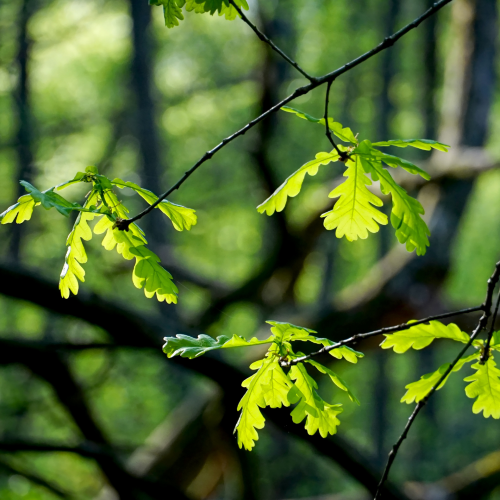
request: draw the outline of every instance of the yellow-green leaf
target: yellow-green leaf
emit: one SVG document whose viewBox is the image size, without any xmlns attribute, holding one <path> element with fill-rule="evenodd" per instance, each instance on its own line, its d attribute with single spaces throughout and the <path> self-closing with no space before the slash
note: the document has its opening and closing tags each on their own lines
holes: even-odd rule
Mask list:
<svg viewBox="0 0 500 500">
<path fill-rule="evenodd" d="M 491 416 L 495 419 L 500 419 L 500 372 L 491 354 L 488 359 L 484 364 L 477 363 L 471 367 L 477 371 L 473 374 L 463 380 L 467 382 L 472 382 L 465 389 L 466 395 L 470 398 L 477 398 L 473 405 L 472 409 L 475 414 L 483 412 L 483 416 L 487 418 Z"/>
<path fill-rule="evenodd" d="M 319 363 L 311 359 L 306 361 L 308 363 L 312 365 L 319 371 L 324 374 L 328 375 L 334 384 L 338 387 L 344 391 L 346 391 L 350 399 L 354 402 L 360 405 L 360 403 L 358 399 L 347 385 L 343 379 L 338 375 L 330 369 Z"/>
<path fill-rule="evenodd" d="M 31 195 L 24 195 L 19 198 L 17 203 L 11 206 L 4 211 L 0 216 L 1 224 L 6 224 L 11 223 L 15 221 L 19 224 L 25 221 L 30 220 L 35 206 L 41 203 L 35 203 L 35 201 Z"/>
<path fill-rule="evenodd" d="M 449 367 L 451 363 L 446 363 L 438 368 L 436 371 L 423 375 L 420 380 L 406 385 L 407 391 L 401 400 L 401 402 L 405 402 L 409 405 L 415 401 L 417 403 L 426 397 L 427 395 L 438 382 Z M 467 357 L 460 359 L 448 376 L 444 379 L 436 390 L 441 389 L 447 381 L 451 373 L 459 371 L 464 365 L 466 363 L 478 358 L 481 354 L 477 352 Z"/>
<path fill-rule="evenodd" d="M 65 263 L 60 275 L 59 286 L 62 298 L 69 298 L 71 292 L 76 295 L 79 289 L 78 280 L 84 282 L 85 271 L 81 265 L 87 262 L 87 255 L 82 240 L 89 241 L 92 237 L 92 232 L 88 224 L 88 222 L 94 219 L 99 214 L 88 212 L 80 212 L 76 220 L 72 230 L 67 239 L 66 244 L 68 248 L 65 258 Z M 85 208 L 97 204 L 98 200 L 98 195 L 96 191 L 92 191 L 85 204 Z"/>
<path fill-rule="evenodd" d="M 169 217 L 175 229 L 179 231 L 188 230 L 197 223 L 197 217 L 194 210 L 180 205 L 175 204 L 167 200 L 163 200 L 156 207 Z M 125 187 L 132 189 L 138 193 L 150 206 L 158 200 L 158 196 L 148 190 L 143 188 L 132 182 L 128 181 L 126 182 L 120 179 L 116 178 L 110 183 L 122 189 Z"/>
<path fill-rule="evenodd" d="M 380 224 L 387 224 L 387 216 L 375 208 L 383 205 L 382 201 L 365 187 L 372 184 L 371 180 L 367 177 L 361 164 L 359 155 L 353 160 L 346 161 L 347 168 L 344 175 L 348 179 L 329 194 L 331 198 L 340 197 L 335 204 L 333 210 L 322 215 L 325 219 L 324 226 L 329 230 L 336 229 L 336 237 L 341 238 L 345 235 L 348 240 L 366 239 L 369 231 L 373 233 L 378 232 Z"/>
<path fill-rule="evenodd" d="M 276 358 L 269 356 L 260 366 L 257 372 L 253 375 L 245 380 L 241 385 L 248 389 L 238 405 L 237 410 L 242 410 L 235 428 L 235 432 L 237 432 L 238 446 L 243 447 L 249 451 L 253 448 L 258 437 L 257 429 L 262 429 L 265 424 L 265 420 L 259 408 L 263 408 L 267 405 L 264 395 L 265 389 L 262 387 L 268 382 L 269 376 L 269 372 L 276 368 L 280 368 Z M 288 400 L 281 401 L 286 406 L 288 406 Z"/>
<path fill-rule="evenodd" d="M 409 146 L 426 151 L 430 151 L 432 148 L 444 152 L 448 152 L 449 146 L 439 142 L 433 140 L 425 139 L 413 139 L 403 140 L 397 139 L 399 140 L 392 140 L 384 141 L 373 143 L 373 146 L 385 147 L 386 146 L 394 146 L 402 148 L 405 148 Z"/>
<path fill-rule="evenodd" d="M 340 423 L 337 417 L 343 410 L 342 405 L 332 405 L 325 402 L 316 392 L 317 384 L 308 374 L 305 367 L 301 362 L 292 366 L 289 375 L 291 379 L 295 381 L 295 386 L 291 390 L 299 391 L 301 399 L 291 414 L 294 423 L 299 423 L 306 419 L 305 427 L 309 435 L 315 434 L 319 430 L 321 437 L 326 437 L 337 432 L 337 427 Z"/>
<path fill-rule="evenodd" d="M 386 339 L 382 342 L 381 347 L 385 349 L 393 348 L 395 353 L 403 353 L 411 348 L 418 350 L 425 348 L 432 343 L 435 338 L 445 338 L 455 340 L 464 343 L 469 342 L 469 335 L 461 330 L 457 325 L 453 324 L 445 325 L 438 321 L 431 321 L 427 324 L 420 324 L 412 327 L 407 330 L 402 331 L 391 334 L 385 334 Z"/>
<path fill-rule="evenodd" d="M 275 211 L 280 212 L 284 209 L 288 197 L 294 197 L 300 192 L 306 173 L 312 176 L 316 175 L 320 166 L 329 164 L 338 160 L 339 156 L 335 150 L 329 153 L 323 152 L 317 153 L 315 159 L 305 164 L 293 174 L 287 178 L 283 184 L 266 200 L 262 204 L 257 207 L 259 213 L 266 213 L 271 216 Z"/>
</svg>

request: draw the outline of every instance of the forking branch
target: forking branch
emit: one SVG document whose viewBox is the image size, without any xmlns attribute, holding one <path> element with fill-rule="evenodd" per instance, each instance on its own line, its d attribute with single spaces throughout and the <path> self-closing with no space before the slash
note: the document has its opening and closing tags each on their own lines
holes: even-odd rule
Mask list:
<svg viewBox="0 0 500 500">
<path fill-rule="evenodd" d="M 491 314 L 491 309 L 494 290 L 500 278 L 500 262 L 496 262 L 495 269 L 492 275 L 488 280 L 486 297 L 484 302 L 480 307 L 483 312 L 476 327 L 471 335 L 469 340 L 439 379 L 433 386 L 424 398 L 419 401 L 413 411 L 400 437 L 393 447 L 389 454 L 386 466 L 376 492 L 374 500 L 381 498 L 383 488 L 399 449 L 402 444 L 421 409 L 425 406 L 430 397 L 434 394 L 441 384 L 449 375 L 482 330 L 486 327 Z M 495 321 L 498 308 L 496 307 L 492 322 L 491 331 L 493 327 Z"/>
<path fill-rule="evenodd" d="M 206 153 L 188 170 L 184 174 L 177 182 L 158 198 L 159 199 L 135 216 L 129 219 L 120 221 L 117 225 L 118 229 L 125 230 L 132 224 L 151 212 L 168 196 L 182 185 L 202 164 L 211 159 L 214 155 L 228 144 L 240 136 L 244 134 L 264 119 L 298 97 L 305 95 L 321 85 L 333 82 L 336 78 L 345 73 L 386 49 L 390 47 L 406 34 L 417 27 L 425 20 L 437 12 L 453 0 L 440 0 L 434 4 L 420 16 L 392 35 L 386 38 L 374 48 L 337 69 L 318 78 L 313 78 L 310 84 L 298 88 L 291 94 L 248 123 L 237 131 L 224 139 L 217 145 Z M 270 45 L 275 51 L 277 48 L 274 44 Z M 284 58 L 284 54 L 280 50 L 280 55 Z M 285 60 L 291 59 L 286 55 Z"/>
</svg>

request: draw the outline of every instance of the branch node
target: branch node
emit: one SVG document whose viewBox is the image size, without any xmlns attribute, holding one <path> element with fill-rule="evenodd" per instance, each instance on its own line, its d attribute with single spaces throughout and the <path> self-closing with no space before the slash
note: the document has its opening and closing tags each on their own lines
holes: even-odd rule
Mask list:
<svg viewBox="0 0 500 500">
<path fill-rule="evenodd" d="M 129 227 L 132 221 L 128 219 L 117 218 L 115 222 L 112 227 L 113 229 L 117 229 L 121 231 L 129 231 Z"/>
</svg>

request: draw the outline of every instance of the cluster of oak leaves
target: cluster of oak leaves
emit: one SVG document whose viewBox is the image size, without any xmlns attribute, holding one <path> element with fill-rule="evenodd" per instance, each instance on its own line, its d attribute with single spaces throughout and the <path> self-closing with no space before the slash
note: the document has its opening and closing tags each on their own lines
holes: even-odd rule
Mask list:
<svg viewBox="0 0 500 500">
<path fill-rule="evenodd" d="M 97 167 L 88 167 L 71 180 L 41 192 L 26 181 L 21 181 L 27 193 L 0 215 L 1 224 L 29 221 L 35 207 L 54 208 L 67 218 L 74 211 L 79 213 L 67 240 L 67 252 L 59 283 L 61 295 L 65 298 L 78 293 L 79 281 L 84 281 L 85 272 L 82 266 L 88 259 L 83 242 L 91 239 L 93 234 L 105 234 L 102 243 L 106 250 L 115 250 L 127 260 L 136 259 L 131 279 L 137 288 L 143 288 L 146 297 L 176 304 L 178 292 L 170 274 L 160 265 L 158 257 L 148 248 L 144 232 L 133 222 L 126 231 L 117 228 L 117 221 L 128 219 L 128 211 L 113 189 L 130 188 L 151 205 L 159 200 L 156 195 L 132 182 L 108 178 L 98 173 Z M 265 422 L 260 408 L 296 405 L 290 415 L 296 424 L 304 421 L 307 432 L 312 435 L 318 431 L 322 437 L 336 433 L 343 405 L 327 403 L 318 393 L 318 385 L 306 370 L 306 365 L 329 377 L 335 386 L 347 393 L 352 402 L 360 403 L 344 380 L 329 368 L 312 359 L 289 364 L 304 354 L 293 348 L 294 342 L 309 342 L 327 347 L 335 345 L 331 340 L 314 336 L 315 331 L 285 323 L 269 321 L 272 336 L 264 340 L 253 338 L 248 341 L 236 334 L 231 338 L 222 335 L 215 339 L 204 334 L 196 338 L 183 335 L 165 339 L 164 351 L 169 357 L 178 356 L 194 358 L 212 350 L 271 344 L 264 358 L 252 364 L 250 368 L 257 371 L 242 383 L 247 390 L 239 404 L 240 416 L 235 428 L 239 446 L 251 451 Z M 411 162 L 383 152 L 378 148 L 389 146 L 404 148 L 409 146 L 428 151 L 432 148 L 446 152 L 449 146 L 430 140 L 395 140 L 373 143 L 367 140 L 359 141 L 350 129 L 329 118 L 328 127 L 342 143 L 339 150 L 348 154 L 344 174 L 347 179 L 328 195 L 337 200 L 332 210 L 322 215 L 326 229 L 336 230 L 336 235 L 352 241 L 378 231 L 380 224 L 388 224 L 388 217 L 379 210 L 383 201 L 366 187 L 378 180 L 382 194 L 392 195 L 391 223 L 399 241 L 409 250 L 423 256 L 428 245 L 429 230 L 421 215 L 425 213 L 421 204 L 397 184 L 386 167 L 400 168 L 429 180 L 429 175 Z M 460 360 L 452 371 L 457 372 L 467 363 L 475 361 L 473 374 L 465 378 L 467 397 L 476 398 L 472 412 L 500 418 L 500 372 L 491 354 L 483 365 L 479 361 L 484 341 L 475 339 L 472 344 L 477 352 Z M 437 321 L 410 327 L 404 331 L 387 335 L 381 346 L 399 353 L 426 347 L 437 337 L 468 343 L 470 336 L 453 324 L 445 325 Z M 289 177 L 257 210 L 271 215 L 283 210 L 289 197 L 295 197 L 300 191 L 306 174 L 315 175 L 320 167 L 340 160 L 338 151 L 321 152 Z M 422 400 L 450 366 L 446 364 L 408 385 L 402 402 L 410 403 Z M 176 231 L 188 230 L 198 221 L 194 210 L 163 200 L 157 206 L 171 221 Z M 83 205 L 66 200 L 58 192 L 77 183 L 86 183 L 92 186 Z M 355 363 L 364 355 L 345 345 L 328 351 L 333 357 Z M 285 106 L 282 110 L 325 127 L 325 121 Z M 492 352 L 500 349 L 500 332 L 495 332 L 491 345 Z M 98 219 L 92 230 L 88 223 Z M 196 0 L 188 0 L 189 4 L 202 4 Z M 445 384 L 450 375 L 441 383 L 440 388 Z"/>
</svg>

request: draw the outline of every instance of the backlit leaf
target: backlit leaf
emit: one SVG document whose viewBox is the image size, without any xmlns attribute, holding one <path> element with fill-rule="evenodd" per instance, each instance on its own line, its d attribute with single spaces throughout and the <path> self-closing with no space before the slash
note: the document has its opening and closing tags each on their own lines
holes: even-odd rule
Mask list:
<svg viewBox="0 0 500 500">
<path fill-rule="evenodd" d="M 4 211 L 0 216 L 0 220 L 2 224 L 6 224 L 11 223 L 15 221 L 19 224 L 28 220 L 30 220 L 35 206 L 37 204 L 31 195 L 24 195 L 19 198 L 17 203 L 11 206 Z"/>
<path fill-rule="evenodd" d="M 341 238 L 345 235 L 348 240 L 366 239 L 369 231 L 373 233 L 378 232 L 380 224 L 387 224 L 387 216 L 375 208 L 383 205 L 382 201 L 365 187 L 372 184 L 371 180 L 367 177 L 358 155 L 354 160 L 346 161 L 347 169 L 344 174 L 348 179 L 329 194 L 331 198 L 340 197 L 335 204 L 333 210 L 322 215 L 325 219 L 324 226 L 329 230 L 336 229 L 336 237 Z"/>
<path fill-rule="evenodd" d="M 467 382 L 471 382 L 465 389 L 466 395 L 470 398 L 477 398 L 473 405 L 472 411 L 477 414 L 482 411 L 485 418 L 492 416 L 495 420 L 500 418 L 500 371 L 497 367 L 493 357 L 490 355 L 484 364 L 477 363 L 471 367 L 477 371 L 473 374 L 463 380 Z"/>
<path fill-rule="evenodd" d="M 384 141 L 373 143 L 373 146 L 385 147 L 386 146 L 394 146 L 402 148 L 405 148 L 409 146 L 419 149 L 428 151 L 432 149 L 432 148 L 443 152 L 448 152 L 449 146 L 439 142 L 433 140 L 425 139 L 413 139 L 403 140 L 397 139 L 399 140 L 394 140 Z"/>
<path fill-rule="evenodd" d="M 396 183 L 388 171 L 382 166 L 381 162 L 361 156 L 360 156 L 364 171 L 370 173 L 374 181 L 380 180 L 381 189 L 384 194 L 391 194 L 393 206 L 391 214 L 391 223 L 396 230 L 396 235 L 399 242 L 406 244 L 406 249 L 410 252 L 416 249 L 417 255 L 424 255 L 429 244 L 428 236 L 430 232 L 425 222 L 420 216 L 424 214 L 424 210 L 419 201 L 409 196 L 403 188 Z"/>
<path fill-rule="evenodd" d="M 255 338 L 248 341 L 241 337 L 235 334 L 231 337 L 225 336 L 220 336 L 215 339 L 206 335 L 201 335 L 197 338 L 190 337 L 185 335 L 178 335 L 175 337 L 169 337 L 163 338 L 166 342 L 163 348 L 163 352 L 168 355 L 169 358 L 178 355 L 192 359 L 198 357 L 211 350 L 223 348 L 246 347 L 256 345 L 268 344 L 273 342 L 273 336 L 261 341 Z"/>
<path fill-rule="evenodd" d="M 335 150 L 329 153 L 323 152 L 317 153 L 315 159 L 305 164 L 298 170 L 286 179 L 282 185 L 266 200 L 262 204 L 257 207 L 259 213 L 266 213 L 271 216 L 275 211 L 280 212 L 284 209 L 288 197 L 294 197 L 300 192 L 306 173 L 312 176 L 316 175 L 320 166 L 329 164 L 338 160 L 339 156 Z"/>
<path fill-rule="evenodd" d="M 258 437 L 257 429 L 263 429 L 265 420 L 259 408 L 264 408 L 269 402 L 273 402 L 273 407 L 290 406 L 287 397 L 287 392 L 283 391 L 283 386 L 293 386 L 280 367 L 276 357 L 270 355 L 263 362 L 256 373 L 245 380 L 241 385 L 248 389 L 236 408 L 241 411 L 235 430 L 237 432 L 238 446 L 250 450 L 253 448 Z"/>
<path fill-rule="evenodd" d="M 405 402 L 408 404 L 415 402 L 417 403 L 426 397 L 431 390 L 439 381 L 451 364 L 447 363 L 438 368 L 436 371 L 423 375 L 420 380 L 406 385 L 407 391 L 401 400 L 401 402 Z M 479 357 L 480 353 L 476 352 L 470 356 L 460 359 L 447 377 L 442 381 L 437 390 L 441 389 L 447 381 L 451 373 L 459 371 L 465 364 Z"/>
<path fill-rule="evenodd" d="M 347 127 L 343 127 L 339 122 L 335 122 L 330 116 L 328 120 L 329 127 L 332 131 L 340 140 L 344 142 L 348 142 L 353 144 L 357 144 L 357 140 L 351 129 Z M 286 106 L 284 106 L 280 109 L 286 112 L 292 113 L 301 118 L 311 122 L 316 123 L 323 126 L 325 125 L 325 118 L 316 118 L 306 113 L 296 109 Z"/>
<path fill-rule="evenodd" d="M 163 200 L 157 207 L 159 209 L 166 215 L 168 216 L 176 230 L 181 231 L 185 229 L 190 230 L 192 226 L 197 223 L 197 217 L 195 213 L 195 210 L 172 203 L 167 200 Z M 158 200 L 158 196 L 146 189 L 142 188 L 136 184 L 130 181 L 126 182 L 120 179 L 116 178 L 110 183 L 120 188 L 128 187 L 138 193 L 150 206 Z"/>
<path fill-rule="evenodd" d="M 337 417 L 343 410 L 342 405 L 332 405 L 324 401 L 316 392 L 317 386 L 316 382 L 308 374 L 305 367 L 301 362 L 296 365 L 293 365 L 289 373 L 290 378 L 295 381 L 296 390 L 300 391 L 300 401 L 291 414 L 294 423 L 299 423 L 306 419 L 305 427 L 309 435 L 315 434 L 319 430 L 320 436 L 325 437 L 329 434 L 335 434 L 340 423 Z"/>
<path fill-rule="evenodd" d="M 306 361 L 308 363 L 315 367 L 319 371 L 324 374 L 328 375 L 334 384 L 338 387 L 344 391 L 346 391 L 350 399 L 354 402 L 360 405 L 360 403 L 357 397 L 353 393 L 347 385 L 343 379 L 330 369 L 311 359 Z"/>
<path fill-rule="evenodd" d="M 66 244 L 68 248 L 65 258 L 65 263 L 60 275 L 59 286 L 62 298 L 69 298 L 71 292 L 76 295 L 79 288 L 78 280 L 84 282 L 85 271 L 81 265 L 87 262 L 87 255 L 82 240 L 89 241 L 92 237 L 92 232 L 88 224 L 88 222 L 94 219 L 99 214 L 87 212 L 81 212 L 78 216 L 72 230 L 67 239 Z M 84 206 L 87 208 L 98 203 L 98 194 L 94 189 L 88 198 Z"/>
<path fill-rule="evenodd" d="M 385 349 L 393 348 L 395 353 L 403 353 L 411 348 L 418 350 L 425 348 L 432 343 L 435 338 L 445 338 L 454 340 L 465 343 L 469 342 L 469 335 L 459 329 L 457 325 L 453 324 L 445 325 L 438 321 L 431 321 L 427 324 L 420 324 L 412 327 L 407 330 L 402 331 L 391 334 L 385 334 L 386 339 L 382 342 L 381 347 Z"/>
</svg>

